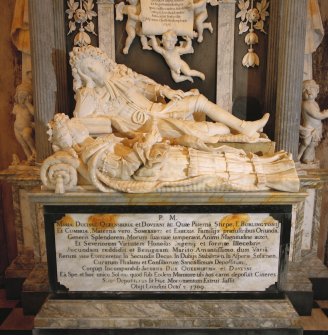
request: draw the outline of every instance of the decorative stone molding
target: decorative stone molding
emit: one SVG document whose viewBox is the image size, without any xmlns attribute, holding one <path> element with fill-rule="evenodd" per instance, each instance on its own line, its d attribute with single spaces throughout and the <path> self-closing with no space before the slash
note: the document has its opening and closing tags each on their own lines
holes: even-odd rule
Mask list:
<svg viewBox="0 0 328 335">
<path fill-rule="evenodd" d="M 270 3 L 266 0 L 239 0 L 239 3 L 237 4 L 239 11 L 236 16 L 236 18 L 240 18 L 241 21 L 239 25 L 239 34 L 247 33 L 245 37 L 245 43 L 249 46 L 248 53 L 244 57 L 242 61 L 243 66 L 248 67 L 252 67 L 259 66 L 260 62 L 258 55 L 254 51 L 253 46 L 259 43 L 258 36 L 254 30 L 258 30 L 265 34 L 264 25 L 266 19 L 269 15 L 268 8 Z"/>
<path fill-rule="evenodd" d="M 93 0 L 79 0 L 81 1 L 68 0 L 67 5 L 68 9 L 65 11 L 68 15 L 69 23 L 69 30 L 68 35 L 76 31 L 77 29 L 80 31 L 75 35 L 74 40 L 74 45 L 79 46 L 83 46 L 91 44 L 91 39 L 88 33 L 95 35 L 97 35 L 95 31 L 95 26 L 92 19 L 98 15 L 94 10 L 94 4 Z M 77 27 L 79 24 L 80 28 Z"/>
</svg>

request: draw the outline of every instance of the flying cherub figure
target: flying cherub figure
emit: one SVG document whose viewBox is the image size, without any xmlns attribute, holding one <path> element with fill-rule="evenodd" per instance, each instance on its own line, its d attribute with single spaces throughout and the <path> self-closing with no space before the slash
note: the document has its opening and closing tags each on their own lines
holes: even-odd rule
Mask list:
<svg viewBox="0 0 328 335">
<path fill-rule="evenodd" d="M 148 50 L 152 50 L 148 43 L 147 37 L 142 33 L 141 21 L 142 22 L 141 10 L 141 6 L 139 0 L 126 0 L 130 4 L 125 6 L 124 2 L 120 2 L 120 3 L 116 5 L 116 20 L 123 21 L 123 14 L 127 15 L 127 20 L 125 30 L 126 28 L 127 36 L 124 49 L 123 50 L 123 54 L 128 54 L 130 47 L 137 34 L 140 37 L 142 48 Z"/>
<path fill-rule="evenodd" d="M 213 28 L 211 22 L 205 22 L 205 21 L 208 17 L 207 7 L 207 3 L 209 3 L 213 6 L 218 5 L 218 1 L 216 0 L 192 0 L 190 4 L 190 7 L 192 7 L 194 11 L 194 28 L 197 32 L 198 38 L 197 40 L 200 44 L 203 40 L 203 33 L 205 29 L 208 29 L 212 34 L 213 32 Z"/>
<path fill-rule="evenodd" d="M 163 47 L 161 47 L 155 37 L 156 36 L 150 36 L 153 50 L 162 55 L 171 70 L 171 74 L 174 81 L 177 83 L 187 80 L 193 82 L 192 76 L 196 76 L 205 81 L 205 75 L 201 72 L 196 70 L 192 70 L 186 62 L 182 60 L 180 56 L 184 54 L 193 53 L 194 51 L 190 37 L 184 37 L 186 43 L 180 42 L 180 46 L 176 46 L 178 39 L 175 31 L 169 30 L 162 35 L 162 43 Z"/>
</svg>

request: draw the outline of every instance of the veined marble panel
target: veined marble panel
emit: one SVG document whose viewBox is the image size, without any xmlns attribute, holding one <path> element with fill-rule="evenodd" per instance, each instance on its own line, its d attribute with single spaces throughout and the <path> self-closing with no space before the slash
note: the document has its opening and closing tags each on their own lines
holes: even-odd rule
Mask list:
<svg viewBox="0 0 328 335">
<path fill-rule="evenodd" d="M 314 210 L 315 200 L 316 190 L 314 189 L 308 189 L 307 192 L 308 192 L 308 196 L 305 200 L 304 209 L 303 232 L 302 241 L 302 250 L 310 250 L 312 246 L 313 224 Z"/>
<path fill-rule="evenodd" d="M 167 300 L 163 301 L 149 300 L 129 300 L 123 301 L 117 300 L 113 301 L 107 300 L 75 300 L 71 301 L 57 300 L 48 300 L 34 320 L 36 329 L 110 329 L 116 329 L 123 328 L 127 329 L 152 328 L 172 329 L 176 328 L 183 329 L 237 328 L 248 329 L 258 328 L 262 329 L 273 328 L 299 328 L 298 323 L 299 317 L 288 300 L 186 300 Z"/>
</svg>

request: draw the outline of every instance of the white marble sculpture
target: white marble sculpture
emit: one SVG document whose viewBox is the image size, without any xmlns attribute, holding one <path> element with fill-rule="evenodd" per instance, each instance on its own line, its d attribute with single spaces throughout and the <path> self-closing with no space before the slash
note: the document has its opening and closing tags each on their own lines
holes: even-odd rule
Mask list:
<svg viewBox="0 0 328 335">
<path fill-rule="evenodd" d="M 193 76 L 199 77 L 200 79 L 205 80 L 205 76 L 202 72 L 195 70 L 190 69 L 189 65 L 181 59 L 181 55 L 193 53 L 194 51 L 190 37 L 184 36 L 185 42 L 180 42 L 180 46 L 176 46 L 178 39 L 177 35 L 174 31 L 170 30 L 163 34 L 161 43 L 162 45 L 161 47 L 155 36 L 150 36 L 153 50 L 162 55 L 170 69 L 173 80 L 177 83 L 187 80 L 193 83 Z"/>
<path fill-rule="evenodd" d="M 125 6 L 124 2 L 120 2 L 120 3 L 116 5 L 116 20 L 123 21 L 123 15 L 127 15 L 127 20 L 125 28 L 127 33 L 127 37 L 125 42 L 125 46 L 123 49 L 123 54 L 128 54 L 130 47 L 137 34 L 139 36 L 142 44 L 142 48 L 145 50 L 152 50 L 148 43 L 147 37 L 142 33 L 142 28 L 141 24 L 142 20 L 141 11 L 140 0 L 126 0 L 130 4 Z"/>
<path fill-rule="evenodd" d="M 74 41 L 74 45 L 79 46 L 83 46 L 91 44 L 90 34 L 97 35 L 95 31 L 95 26 L 93 20 L 94 17 L 97 17 L 97 14 L 94 10 L 94 0 L 86 0 L 82 1 L 68 0 L 67 5 L 68 9 L 66 11 L 68 18 L 68 22 L 69 30 L 68 35 L 75 33 Z M 78 30 L 76 34 L 75 32 Z"/>
<path fill-rule="evenodd" d="M 98 48 L 88 46 L 79 48 L 74 48 L 70 55 L 70 63 L 72 67 L 76 104 L 74 115 L 89 127 L 90 132 L 95 134 L 104 133 L 115 132 L 125 137 L 134 138 L 137 133 L 148 133 L 155 118 L 160 135 L 164 138 L 179 139 L 183 138 L 183 142 L 188 141 L 198 146 L 202 143 L 216 143 L 220 141 L 234 141 L 235 136 L 239 141 L 250 142 L 259 141 L 260 132 L 267 122 L 270 115 L 266 114 L 260 120 L 252 122 L 241 120 L 229 113 L 210 101 L 196 90 L 185 92 L 178 90 L 174 90 L 167 86 L 162 86 L 149 78 L 134 72 L 124 65 L 117 64 Z M 215 122 L 195 122 L 192 115 L 198 112 L 204 113 Z M 93 128 L 97 128 L 94 133 Z"/>
<path fill-rule="evenodd" d="M 32 87 L 30 81 L 26 81 L 21 84 L 17 86 L 14 101 L 15 101 L 14 106 L 12 112 L 15 116 L 14 129 L 15 136 L 17 140 L 21 146 L 26 156 L 28 164 L 34 161 L 36 153 L 34 139 L 34 109 L 32 103 Z"/>
<path fill-rule="evenodd" d="M 253 154 L 246 155 L 244 151 L 225 146 L 210 150 L 198 150 L 178 145 L 174 145 L 161 137 L 154 118 L 151 132 L 142 134 L 136 138 L 132 139 L 118 137 L 113 134 L 106 135 L 95 138 L 90 137 L 87 129 L 78 118 L 69 119 L 65 114 L 56 114 L 54 119 L 49 125 L 49 135 L 54 148 L 57 152 L 45 160 L 41 169 L 41 179 L 46 186 L 60 193 L 73 188 L 77 181 L 77 175 L 74 170 L 78 171 L 84 179 L 101 191 L 108 192 L 114 190 L 132 193 L 142 193 L 154 191 L 160 188 L 179 188 L 183 191 L 190 190 L 198 191 L 225 190 L 255 191 L 273 189 L 284 191 L 299 191 L 299 182 L 294 163 L 290 156 L 285 152 L 279 152 L 270 157 L 260 157 Z"/>
<path fill-rule="evenodd" d="M 303 82 L 302 101 L 301 121 L 300 132 L 300 142 L 299 149 L 298 158 L 301 162 L 306 164 L 311 163 L 315 161 L 315 149 L 321 141 L 322 135 L 322 120 L 328 118 L 328 110 L 320 111 L 320 108 L 318 104 L 315 100 L 319 92 L 319 87 L 314 80 L 306 80 Z"/>
<path fill-rule="evenodd" d="M 205 29 L 208 29 L 212 34 L 213 32 L 213 28 L 211 22 L 206 22 L 207 17 L 208 19 L 207 3 L 210 3 L 210 5 L 215 6 L 219 4 L 220 3 L 216 0 L 192 0 L 192 1 L 191 5 L 194 11 L 194 28 L 197 33 L 197 42 L 201 43 L 202 41 L 203 43 L 203 33 Z"/>
<path fill-rule="evenodd" d="M 216 0 L 192 0 L 183 2 L 163 4 L 159 2 L 155 2 L 135 0 L 127 0 L 128 5 L 123 2 L 116 4 L 116 20 L 122 21 L 125 15 L 128 17 L 125 25 L 127 36 L 123 50 L 123 54 L 128 54 L 130 47 L 136 36 L 140 37 L 142 48 L 148 50 L 153 50 L 163 56 L 171 71 L 172 78 L 177 83 L 188 80 L 193 82 L 193 75 L 205 80 L 205 74 L 196 70 L 191 70 L 188 64 L 181 59 L 181 55 L 193 53 L 192 38 L 196 37 L 200 44 L 203 40 L 203 33 L 206 28 L 212 33 L 213 29 L 211 22 L 205 22 L 208 17 L 207 4 L 214 6 L 220 3 Z M 172 7 L 177 16 L 172 19 Z M 179 40 L 179 46 L 176 45 L 180 36 L 185 40 Z M 155 35 L 162 36 L 158 40 Z M 152 41 L 147 41 L 149 37 Z M 173 22 L 175 23 L 172 27 Z"/>
<path fill-rule="evenodd" d="M 243 58 L 242 65 L 246 67 L 252 67 L 259 66 L 260 62 L 259 57 L 254 50 L 253 46 L 259 42 L 256 30 L 266 33 L 264 29 L 264 24 L 266 19 L 269 15 L 268 9 L 270 3 L 266 0 L 258 0 L 254 1 L 244 0 L 239 0 L 239 2 L 237 5 L 240 11 L 236 14 L 236 18 L 240 18 L 241 21 L 239 25 L 239 34 L 242 34 L 248 32 L 245 37 L 245 42 L 248 46 L 248 50 L 247 54 Z"/>
</svg>

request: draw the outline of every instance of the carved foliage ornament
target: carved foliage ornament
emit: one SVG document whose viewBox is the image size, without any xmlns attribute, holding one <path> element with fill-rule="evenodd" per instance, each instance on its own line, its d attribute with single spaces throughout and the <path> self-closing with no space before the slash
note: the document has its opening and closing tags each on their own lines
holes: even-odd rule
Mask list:
<svg viewBox="0 0 328 335">
<path fill-rule="evenodd" d="M 248 67 L 252 67 L 259 66 L 260 61 L 258 55 L 254 51 L 253 46 L 258 43 L 258 34 L 254 31 L 258 30 L 261 32 L 266 34 L 264 27 L 265 21 L 269 14 L 268 9 L 269 5 L 269 1 L 265 0 L 258 1 L 256 0 L 239 0 L 239 3 L 237 4 L 239 11 L 236 16 L 236 18 L 240 18 L 241 21 L 239 25 L 239 34 L 247 33 L 245 37 L 245 43 L 249 46 L 248 52 L 244 57 L 242 61 L 243 66 Z"/>
<path fill-rule="evenodd" d="M 67 35 L 70 35 L 78 29 L 78 34 L 77 32 L 74 38 L 74 46 L 85 46 L 91 44 L 91 39 L 88 33 L 96 35 L 95 28 L 93 21 L 93 17 L 97 17 L 97 13 L 94 10 L 94 0 L 79 0 L 81 1 L 68 0 L 67 5 L 68 9 L 65 11 L 68 15 L 69 23 L 69 31 Z"/>
</svg>

